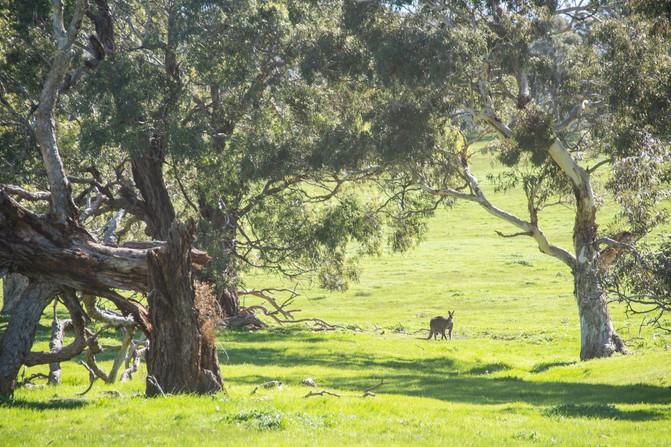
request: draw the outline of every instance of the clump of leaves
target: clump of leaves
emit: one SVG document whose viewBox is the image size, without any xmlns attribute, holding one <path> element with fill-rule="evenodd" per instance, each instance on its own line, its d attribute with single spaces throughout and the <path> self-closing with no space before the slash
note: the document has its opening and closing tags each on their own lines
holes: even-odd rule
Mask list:
<svg viewBox="0 0 671 447">
<path fill-rule="evenodd" d="M 531 161 L 537 166 L 542 164 L 547 159 L 547 150 L 554 140 L 555 136 L 552 126 L 553 118 L 538 106 L 530 105 L 518 115 L 518 118 L 513 128 L 514 138 L 519 149 L 523 151 L 531 153 Z"/>
</svg>

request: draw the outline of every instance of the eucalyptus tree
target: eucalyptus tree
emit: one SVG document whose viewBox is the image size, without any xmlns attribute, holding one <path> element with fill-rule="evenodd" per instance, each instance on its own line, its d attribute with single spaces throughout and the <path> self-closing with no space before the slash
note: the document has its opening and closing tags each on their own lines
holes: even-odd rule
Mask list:
<svg viewBox="0 0 671 447">
<path fill-rule="evenodd" d="M 379 92 L 380 110 L 371 121 L 386 121 L 391 128 L 406 118 L 406 146 L 394 149 L 408 168 L 406 175 L 422 186 L 426 192 L 454 200 L 472 201 L 518 231 L 500 236 L 531 238 L 542 253 L 560 260 L 572 273 L 580 318 L 581 342 L 580 358 L 584 360 L 628 351 L 613 326 L 608 309 L 608 294 L 603 280 L 618 252 L 628 249 L 665 218 L 657 205 L 667 194 L 663 180 L 669 165 L 669 134 L 666 125 L 669 115 L 669 38 L 651 34 L 652 21 L 641 18 L 620 2 L 586 1 L 447 0 L 443 1 L 395 2 L 347 1 L 341 29 L 330 44 L 341 51 L 358 47 L 357 57 L 348 69 L 369 68 L 369 83 Z M 494 204 L 480 185 L 469 164 L 474 142 L 492 139 L 489 147 L 509 170 L 494 179 L 498 188 L 524 194 L 529 216 L 519 216 Z M 541 227 L 543 211 L 554 204 L 565 204 L 573 210 L 573 246 L 564 248 L 553 242 Z M 613 197 L 621 210 L 608 229 L 597 226 L 597 214 L 606 197 Z M 385 150 L 384 141 L 375 141 L 379 150 Z M 411 165 L 407 153 L 414 154 Z"/>
<path fill-rule="evenodd" d="M 615 94 L 608 99 L 617 111 L 624 128 L 630 131 L 620 133 L 626 142 L 634 138 L 647 148 L 661 140 L 667 145 L 671 130 L 669 112 L 671 101 L 671 43 L 671 3 L 646 0 L 640 0 L 632 3 L 628 12 L 628 20 L 608 26 L 602 38 L 610 58 L 620 69 L 610 72 L 607 78 Z M 671 330 L 666 319 L 671 308 L 671 246 L 667 233 L 657 238 L 649 238 L 633 250 L 628 250 L 613 264 L 613 271 L 606 275 L 606 284 L 612 294 L 619 300 L 625 302 L 630 313 L 645 316 L 643 321 L 665 330 Z M 655 202 L 663 184 L 667 185 L 671 179 L 671 172 L 667 169 L 661 177 L 647 177 L 648 182 L 640 184 L 638 193 L 633 196 L 637 202 L 646 201 Z M 623 162 L 620 176 L 630 177 L 629 171 L 641 169 L 630 162 Z M 632 211 L 660 213 L 651 206 L 642 208 L 629 205 Z M 648 156 L 646 169 L 650 169 L 649 165 L 662 162 L 660 157 Z"/>
<path fill-rule="evenodd" d="M 90 6 L 84 1 L 76 1 L 66 10 L 60 1 L 27 5 L 3 5 L 3 18 L 7 23 L 6 45 L 3 41 L 2 114 L 9 119 L 3 123 L 2 138 L 11 144 L 12 154 L 2 160 L 10 169 L 2 170 L 7 180 L 18 180 L 24 185 L 34 179 L 32 188 L 3 184 L 0 194 L 0 267 L 11 272 L 19 272 L 31 278 L 22 291 L 0 345 L 0 394 L 10 396 L 16 383 L 16 374 L 21 364 L 50 363 L 69 358 L 96 341 L 85 329 L 83 317 L 71 289 L 92 291 L 110 298 L 127 313 L 133 313 L 138 322 L 147 323 L 143 309 L 114 292 L 114 288 L 144 290 L 147 275 L 146 250 L 130 250 L 101 246 L 83 226 L 72 196 L 72 179 L 66 176 L 57 133 L 57 123 L 64 93 L 88 70 L 95 67 L 106 54 L 88 46 L 93 42 L 105 42 L 110 18 L 106 3 L 101 0 Z M 73 316 L 73 324 L 77 331 L 76 340 L 70 345 L 51 353 L 29 353 L 36 328 L 43 309 L 59 293 Z M 83 25 L 93 32 L 82 47 L 90 47 L 89 56 L 82 57 L 75 44 L 81 44 Z M 39 202 L 32 210 L 18 203 L 12 196 L 22 200 Z M 49 191 L 34 192 L 34 186 L 48 187 Z M 84 24 L 85 14 L 91 20 Z"/>
<path fill-rule="evenodd" d="M 0 267 L 26 275 L 36 284 L 34 300 L 23 296 L 18 304 L 31 307 L 14 312 L 3 341 L 2 394 L 11 393 L 20 363 L 61 359 L 84 348 L 96 350 L 74 291 L 80 291 L 85 306 L 93 296 L 107 298 L 136 322 L 149 338 L 147 393 L 216 391 L 222 387 L 213 336 L 216 310 L 211 298 L 219 294 L 229 313 L 236 313 L 239 266 L 270 269 L 291 276 L 320 270 L 320 281 L 326 287 L 343 288 L 355 272 L 349 264 L 347 246 L 356 245 L 363 254 L 379 250 L 383 204 L 365 203 L 346 186 L 381 171 L 379 165 L 367 150 L 361 115 L 372 106 L 351 85 L 336 83 L 317 85 L 307 81 L 301 68 L 322 32 L 336 24 L 341 11 L 339 2 L 226 3 L 205 1 L 79 2 L 65 5 L 55 0 L 51 6 L 35 3 L 28 30 L 41 37 L 45 49 L 36 49 L 28 36 L 23 41 L 25 53 L 38 52 L 41 63 L 30 65 L 32 86 L 17 81 L 3 113 L 17 111 L 25 119 L 25 137 L 9 128 L 6 136 L 24 144 L 28 154 L 38 146 L 45 155 L 36 169 L 50 172 L 46 181 L 14 175 L 8 180 L 24 186 L 3 185 L 0 200 Z M 38 356 L 28 352 L 43 307 L 59 292 L 79 330 L 73 346 Z M 148 308 L 117 293 L 117 288 L 147 294 Z M 402 230 L 406 215 L 392 216 L 401 242 L 418 231 Z M 64 15 L 71 23 L 62 48 L 54 46 L 53 36 L 62 37 L 61 19 Z M 138 225 L 151 240 L 133 241 Z M 91 228 L 109 221 L 99 232 Z M 191 248 L 194 243 L 210 254 Z M 21 170 L 31 166 L 20 160 Z"/>
<path fill-rule="evenodd" d="M 225 3 L 200 1 L 127 3 L 119 12 L 119 52 L 88 84 L 89 94 L 82 97 L 83 146 L 93 160 L 114 146 L 132 158 L 134 180 L 144 200 L 148 234 L 159 240 L 175 215 L 197 219 L 197 244 L 213 257 L 199 277 L 216 285 L 216 296 L 229 317 L 239 313 L 238 291 L 240 269 L 265 269 L 293 279 L 307 273 L 316 273 L 322 286 L 342 290 L 356 274 L 347 245 L 358 245 L 360 254 L 379 251 L 382 219 L 374 204 L 362 202 L 347 184 L 369 178 L 380 171 L 379 163 L 358 146 L 360 114 L 368 108 L 357 89 L 343 83 L 317 85 L 306 81 L 301 69 L 321 35 L 337 25 L 341 9 L 340 2 Z M 98 101 L 87 101 L 88 96 L 97 95 Z"/>
</svg>

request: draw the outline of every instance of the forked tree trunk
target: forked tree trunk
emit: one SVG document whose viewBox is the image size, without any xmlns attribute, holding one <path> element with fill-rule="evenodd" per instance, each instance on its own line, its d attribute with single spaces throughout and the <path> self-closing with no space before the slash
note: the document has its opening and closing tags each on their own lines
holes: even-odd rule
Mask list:
<svg viewBox="0 0 671 447">
<path fill-rule="evenodd" d="M 11 397 L 16 386 L 18 373 L 25 357 L 30 351 L 41 316 L 45 308 L 53 298 L 56 292 L 52 284 L 41 282 L 30 281 L 28 285 L 23 291 L 0 343 L 0 397 Z"/>
<path fill-rule="evenodd" d="M 191 393 L 206 394 L 220 391 L 224 386 L 220 375 L 215 342 L 213 321 L 204 314 L 203 303 L 198 301 L 214 298 L 195 291 L 191 270 L 190 249 L 193 239 L 194 223 L 190 222 L 186 225 L 175 223 L 170 230 L 166 247 L 161 250 L 151 250 L 148 257 L 149 269 L 149 306 L 150 318 L 154 325 L 154 329 L 150 334 L 150 342 L 147 357 L 148 376 L 145 394 L 152 396 L 164 393 Z"/>
<path fill-rule="evenodd" d="M 16 306 L 21 296 L 23 291 L 28 285 L 28 278 L 19 274 L 14 273 L 12 274 L 7 274 L 3 279 L 3 306 L 0 313 L 9 315 L 12 314 L 13 310 Z"/>
</svg>

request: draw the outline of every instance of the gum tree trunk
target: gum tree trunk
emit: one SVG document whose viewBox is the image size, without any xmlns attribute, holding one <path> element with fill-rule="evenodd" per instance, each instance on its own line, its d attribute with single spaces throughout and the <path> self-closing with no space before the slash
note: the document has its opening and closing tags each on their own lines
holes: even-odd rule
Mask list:
<svg viewBox="0 0 671 447">
<path fill-rule="evenodd" d="M 194 223 L 190 222 L 186 225 L 175 223 L 169 232 L 167 246 L 162 250 L 152 250 L 149 255 L 149 282 L 151 291 L 148 296 L 151 321 L 154 323 L 154 330 L 149 334 L 150 345 L 147 355 L 148 374 L 146 392 L 148 396 L 172 393 L 192 393 L 205 394 L 219 392 L 224 386 L 220 375 L 216 347 L 213 320 L 207 316 L 207 301 L 215 299 L 211 296 L 211 289 L 207 287 L 204 294 L 202 287 L 196 292 L 192 276 L 190 254 L 189 250 L 193 239 Z"/>
<path fill-rule="evenodd" d="M 596 213 L 596 208 L 585 201 L 578 200 L 579 205 L 577 211 L 574 232 L 574 239 L 577 257 L 574 272 L 575 295 L 579 309 L 581 336 L 581 347 L 580 356 L 581 360 L 608 357 L 616 352 L 627 353 L 624 343 L 614 329 L 608 308 L 608 297 L 602 286 L 601 282 L 598 259 L 599 253 L 595 244 L 597 236 Z"/>
<path fill-rule="evenodd" d="M 581 182 L 574 189 L 576 200 L 576 216 L 573 235 L 576 261 L 573 271 L 575 288 L 575 294 L 579 310 L 581 333 L 581 347 L 580 356 L 581 360 L 586 360 L 611 356 L 615 352 L 628 353 L 623 342 L 614 329 L 608 309 L 608 304 L 607 294 L 604 290 L 601 283 L 598 259 L 597 232 L 596 216 L 597 210 L 592 191 L 589 176 L 583 169 L 577 171 Z"/>
<path fill-rule="evenodd" d="M 6 331 L 0 341 L 0 397 L 12 397 L 16 385 L 18 372 L 32 346 L 36 330 L 45 307 L 51 302 L 56 292 L 52 284 L 44 282 L 37 282 L 31 280 L 23 291 L 15 309 Z"/>
<path fill-rule="evenodd" d="M 580 266 L 575 275 L 575 292 L 579 310 L 581 334 L 581 347 L 580 356 L 581 360 L 587 360 L 595 358 L 609 357 L 616 352 L 627 353 L 623 342 L 614 329 L 608 309 L 607 300 L 607 295 L 601 287 L 598 275 L 594 270 L 595 266 L 589 265 Z"/>
<path fill-rule="evenodd" d="M 608 309 L 607 296 L 601 284 L 598 264 L 599 253 L 597 243 L 597 229 L 596 218 L 597 208 L 589 172 L 582 168 L 560 141 L 556 140 L 547 151 L 553 160 L 570 180 L 573 187 L 576 203 L 576 210 L 573 236 L 575 260 L 572 270 L 574 276 L 575 294 L 579 310 L 581 333 L 581 360 L 586 360 L 611 356 L 615 352 L 627 353 L 626 347 L 614 329 Z"/>
</svg>

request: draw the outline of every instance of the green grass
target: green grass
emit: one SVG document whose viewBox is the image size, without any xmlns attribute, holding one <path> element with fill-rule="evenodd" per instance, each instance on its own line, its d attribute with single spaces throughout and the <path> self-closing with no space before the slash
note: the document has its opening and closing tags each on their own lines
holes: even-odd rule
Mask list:
<svg viewBox="0 0 671 447">
<path fill-rule="evenodd" d="M 284 328 L 255 332 L 223 332 L 219 334 L 220 360 L 227 391 L 211 397 L 180 396 L 144 399 L 144 369 L 132 382 L 107 386 L 98 382 L 84 398 L 75 396 L 89 384 L 85 370 L 75 362 L 64 363 L 62 386 L 18 390 L 14 401 L 0 405 L 0 445 L 270 445 L 274 446 L 357 445 L 511 445 L 624 446 L 671 445 L 671 338 L 648 327 L 639 331 L 639 320 L 627 319 L 621 307 L 611 308 L 616 325 L 634 354 L 579 363 L 578 320 L 571 275 L 561 264 L 539 253 L 529 239 L 499 239 L 493 231 L 510 229 L 471 204 L 458 204 L 455 208 L 440 212 L 431 222 L 426 240 L 414 251 L 365 260 L 360 283 L 341 295 L 307 287 L 296 303 L 304 315 L 361 327 L 363 332 L 314 333 L 301 328 Z M 423 340 L 412 332 L 428 327 L 429 318 L 456 309 L 454 338 L 451 342 Z M 572 222 L 569 210 L 557 207 L 542 222 L 552 240 L 569 247 Z M 494 203 L 522 214 L 525 205 L 515 195 L 492 194 Z M 311 389 L 300 383 L 306 377 L 314 378 L 319 386 L 342 396 L 302 397 Z M 253 391 L 256 385 L 269 380 L 282 380 L 282 388 Z M 37 347 L 46 348 L 49 322 L 45 314 Z M 383 380 L 374 397 L 362 398 L 362 390 Z M 272 278 L 248 277 L 249 285 L 268 286 Z M 476 162 L 476 174 L 492 169 L 482 157 Z M 119 342 L 110 332 L 102 342 L 114 346 Z M 111 363 L 112 351 L 102 357 L 106 369 Z M 46 371 L 45 366 L 28 371 Z"/>
</svg>

